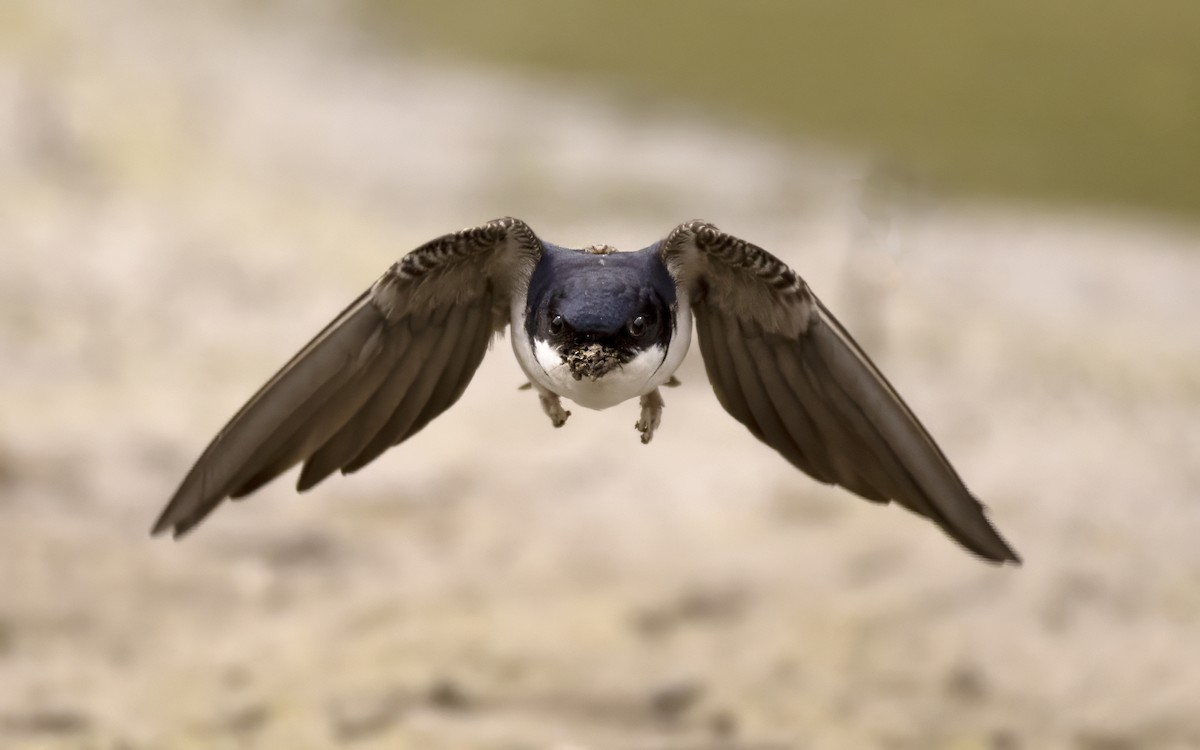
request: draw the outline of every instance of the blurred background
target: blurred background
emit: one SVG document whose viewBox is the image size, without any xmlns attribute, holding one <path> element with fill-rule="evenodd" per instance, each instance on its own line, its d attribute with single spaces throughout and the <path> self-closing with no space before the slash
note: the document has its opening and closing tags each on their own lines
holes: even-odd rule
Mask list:
<svg viewBox="0 0 1200 750">
<path fill-rule="evenodd" d="M 933 3 L 898 11 L 890 3 L 536 2 L 430 4 L 272 0 L 171 4 L 137 1 L 5 0 L 0 21 L 0 748 L 839 748 L 1200 748 L 1200 280 L 1200 6 L 1187 2 Z M 802 274 L 890 375 L 1027 563 L 999 570 L 974 560 L 922 519 L 811 482 L 753 439 L 717 406 L 694 348 L 650 447 L 637 443 L 635 407 L 576 413 L 563 431 L 551 430 L 501 339 L 458 406 L 376 464 L 298 497 L 286 479 L 223 509 L 184 543 L 147 537 L 149 525 L 205 443 L 270 374 L 401 254 L 435 235 L 511 213 L 557 244 L 644 247 L 686 218 L 703 217 L 778 254 Z"/>
</svg>

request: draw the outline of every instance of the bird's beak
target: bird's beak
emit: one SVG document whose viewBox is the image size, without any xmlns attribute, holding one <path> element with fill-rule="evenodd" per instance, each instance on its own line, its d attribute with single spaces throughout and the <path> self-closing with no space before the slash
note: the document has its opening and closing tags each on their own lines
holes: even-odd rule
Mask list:
<svg viewBox="0 0 1200 750">
<path fill-rule="evenodd" d="M 586 377 L 594 381 L 622 365 L 622 361 L 617 352 L 613 349 L 602 344 L 592 342 L 580 345 L 566 355 L 566 362 L 575 380 L 581 380 Z"/>
</svg>

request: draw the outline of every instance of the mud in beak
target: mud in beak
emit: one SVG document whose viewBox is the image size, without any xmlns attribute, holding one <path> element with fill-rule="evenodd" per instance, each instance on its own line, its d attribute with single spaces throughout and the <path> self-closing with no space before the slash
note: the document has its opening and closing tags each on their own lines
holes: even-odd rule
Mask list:
<svg viewBox="0 0 1200 750">
<path fill-rule="evenodd" d="M 580 346 L 566 355 L 565 360 L 575 380 L 581 380 L 586 377 L 594 381 L 615 369 L 619 368 L 624 362 L 618 351 L 598 343 L 588 343 Z"/>
</svg>

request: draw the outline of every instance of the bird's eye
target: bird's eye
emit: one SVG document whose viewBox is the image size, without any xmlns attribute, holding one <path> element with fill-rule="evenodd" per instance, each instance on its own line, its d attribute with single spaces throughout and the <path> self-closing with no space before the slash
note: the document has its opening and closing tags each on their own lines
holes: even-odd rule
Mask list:
<svg viewBox="0 0 1200 750">
<path fill-rule="evenodd" d="M 631 320 L 628 325 L 628 329 L 631 335 L 637 338 L 639 338 L 646 334 L 647 324 L 645 317 L 639 315 Z"/>
<path fill-rule="evenodd" d="M 562 332 L 565 325 L 565 321 L 561 315 L 554 315 L 550 321 L 549 326 L 551 333 L 558 334 Z"/>
</svg>

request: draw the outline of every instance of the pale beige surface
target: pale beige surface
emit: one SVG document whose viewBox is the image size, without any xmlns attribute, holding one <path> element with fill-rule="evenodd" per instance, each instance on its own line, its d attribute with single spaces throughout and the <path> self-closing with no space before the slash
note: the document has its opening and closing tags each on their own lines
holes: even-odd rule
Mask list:
<svg viewBox="0 0 1200 750">
<path fill-rule="evenodd" d="M 0 600 L 0 747 L 460 748 L 1186 748 L 1200 745 L 1200 239 L 1186 231 L 1095 216 L 1062 217 L 862 195 L 863 166 L 837 155 L 812 156 L 678 112 L 635 112 L 565 87 L 382 57 L 310 16 L 165 15 L 149 3 L 19 2 L 6 4 L 0 38 Z M 720 411 L 693 350 L 652 445 L 637 443 L 635 405 L 576 415 L 552 431 L 501 339 L 460 404 L 419 436 L 362 472 L 297 498 L 285 480 L 218 514 L 183 544 L 145 536 L 152 519 L 209 437 L 277 366 L 400 253 L 435 234 L 506 213 L 520 215 L 551 242 L 639 247 L 696 215 L 770 248 L 794 265 L 873 350 L 1028 563 L 996 570 L 971 559 L 923 520 L 807 481 Z"/>
</svg>

